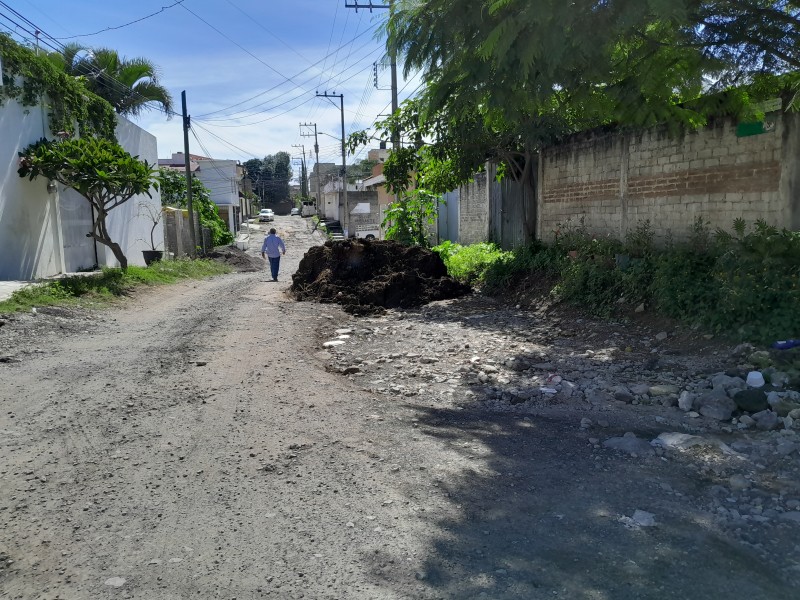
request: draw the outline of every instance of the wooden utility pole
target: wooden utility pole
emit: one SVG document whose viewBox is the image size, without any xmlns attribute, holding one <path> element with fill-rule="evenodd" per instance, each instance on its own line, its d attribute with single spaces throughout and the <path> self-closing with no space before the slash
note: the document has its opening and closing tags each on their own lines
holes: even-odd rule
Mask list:
<svg viewBox="0 0 800 600">
<path fill-rule="evenodd" d="M 314 137 L 315 141 L 314 146 L 317 175 L 317 194 L 316 196 L 317 212 L 319 215 L 319 210 L 321 199 L 321 176 L 319 162 L 319 150 L 317 130 L 317 123 L 300 123 L 301 128 L 306 126 L 309 127 L 313 125 L 314 129 Z M 304 134 L 301 129 L 301 137 L 310 137 L 310 134 Z"/>
<path fill-rule="evenodd" d="M 189 143 L 189 139 L 190 117 L 187 113 L 187 106 L 186 93 L 184 89 L 181 94 L 182 102 L 182 116 L 184 140 L 185 173 L 187 192 L 187 207 L 188 211 L 191 241 L 192 246 L 189 254 L 193 257 L 196 256 L 197 241 L 196 236 L 194 215 L 192 197 L 192 176 L 190 164 Z"/>
<path fill-rule="evenodd" d="M 343 202 L 344 206 L 342 223 L 345 237 L 349 237 L 349 228 L 348 230 L 349 220 L 348 193 L 347 188 L 346 159 L 346 150 L 345 127 L 343 101 L 343 94 L 328 94 L 328 92 L 321 94 L 317 92 L 316 96 L 328 98 L 338 97 L 340 100 L 341 124 L 341 139 L 342 161 L 341 176 L 343 188 Z"/>
<path fill-rule="evenodd" d="M 305 151 L 304 144 L 296 145 L 298 144 L 292 144 L 292 147 L 297 148 L 301 148 L 302 152 L 301 165 L 301 196 L 306 198 L 308 193 L 308 189 L 307 174 L 305 158 Z"/>
</svg>

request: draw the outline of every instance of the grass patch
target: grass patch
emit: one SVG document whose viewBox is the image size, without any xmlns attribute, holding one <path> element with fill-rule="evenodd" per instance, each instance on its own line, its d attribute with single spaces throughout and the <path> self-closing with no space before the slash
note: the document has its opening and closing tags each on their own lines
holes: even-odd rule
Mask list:
<svg viewBox="0 0 800 600">
<path fill-rule="evenodd" d="M 101 273 L 84 276 L 74 276 L 33 285 L 14 292 L 8 300 L 0 302 L 0 313 L 26 311 L 34 307 L 61 305 L 80 305 L 83 301 L 107 302 L 126 294 L 138 286 L 145 285 L 160 285 L 169 284 L 188 279 L 200 279 L 211 276 L 230 272 L 229 267 L 210 260 L 182 260 L 156 262 L 147 267 L 130 266 L 126 272 L 119 269 L 105 268 Z"/>
<path fill-rule="evenodd" d="M 465 246 L 457 243 L 446 241 L 431 249 L 441 257 L 447 268 L 449 275 L 462 282 L 470 284 L 482 281 L 487 270 L 490 266 L 511 252 L 503 252 L 497 245 L 490 243 L 479 243 Z"/>
</svg>

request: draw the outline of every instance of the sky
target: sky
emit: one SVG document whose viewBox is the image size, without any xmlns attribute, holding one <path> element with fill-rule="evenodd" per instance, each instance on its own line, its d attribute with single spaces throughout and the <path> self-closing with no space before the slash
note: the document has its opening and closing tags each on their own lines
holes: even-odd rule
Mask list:
<svg viewBox="0 0 800 600">
<path fill-rule="evenodd" d="M 341 162 L 341 114 L 338 99 L 317 98 L 316 93 L 344 94 L 345 134 L 367 128 L 391 110 L 390 74 L 381 27 L 389 11 L 346 8 L 356 0 L 140 0 L 133 2 L 114 0 L 5 0 L 0 3 L 0 31 L 10 32 L 17 41 L 35 43 L 30 30 L 39 28 L 42 47 L 77 42 L 85 46 L 113 48 L 123 57 L 146 57 L 158 66 L 161 84 L 171 92 L 177 113 L 181 108 L 181 92 L 186 90 L 188 111 L 191 116 L 190 152 L 222 159 L 250 160 L 285 150 L 299 160 L 304 144 L 309 170 L 313 165 L 313 127 L 300 128 L 300 123 L 317 123 L 320 162 Z M 159 158 L 183 151 L 183 135 L 180 117 L 167 119 L 163 112 L 147 111 L 133 121 L 157 137 Z M 413 74 L 404 79 L 402 65 L 398 65 L 400 103 L 419 89 L 419 78 Z M 366 157 L 365 149 L 347 159 L 348 163 Z M 376 61 L 379 90 L 374 84 Z"/>
</svg>

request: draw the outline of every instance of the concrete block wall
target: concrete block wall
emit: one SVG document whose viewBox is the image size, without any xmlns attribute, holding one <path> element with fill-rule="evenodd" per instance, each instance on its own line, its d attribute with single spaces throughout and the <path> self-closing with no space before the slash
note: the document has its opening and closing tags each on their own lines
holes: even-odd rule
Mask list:
<svg viewBox="0 0 800 600">
<path fill-rule="evenodd" d="M 560 145 L 543 149 L 539 176 L 539 213 L 538 236 L 550 241 L 559 225 L 569 221 L 576 222 L 582 217 L 587 228 L 593 235 L 607 235 L 621 239 L 642 220 L 649 219 L 661 239 L 669 234 L 678 240 L 688 236 L 696 217 L 701 217 L 715 227 L 730 230 L 735 217 L 744 218 L 749 224 L 760 218 L 779 227 L 791 227 L 794 217 L 793 198 L 800 190 L 793 190 L 796 185 L 781 185 L 782 177 L 785 183 L 787 170 L 797 169 L 798 151 L 787 152 L 784 146 L 786 119 L 772 114 L 774 128 L 766 133 L 745 137 L 736 137 L 737 124 L 729 120 L 721 121 L 695 132 L 672 133 L 664 128 L 655 128 L 640 132 L 607 132 L 580 134 Z"/>
</svg>

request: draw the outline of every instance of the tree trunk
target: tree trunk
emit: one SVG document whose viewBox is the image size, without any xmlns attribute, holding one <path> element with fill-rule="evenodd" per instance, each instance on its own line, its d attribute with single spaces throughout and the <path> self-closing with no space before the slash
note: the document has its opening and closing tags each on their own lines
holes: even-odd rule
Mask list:
<svg viewBox="0 0 800 600">
<path fill-rule="evenodd" d="M 128 261 L 119 244 L 111 240 L 107 230 L 105 221 L 107 213 L 103 208 L 99 208 L 95 203 L 96 214 L 96 218 L 94 223 L 93 230 L 88 236 L 93 238 L 98 242 L 110 248 L 113 254 L 118 261 L 122 270 L 127 270 Z"/>
</svg>

